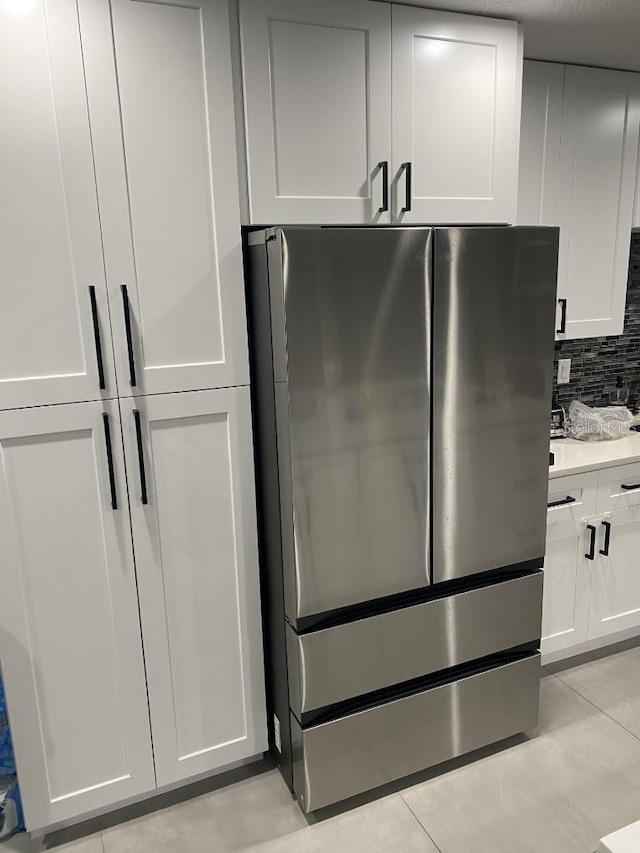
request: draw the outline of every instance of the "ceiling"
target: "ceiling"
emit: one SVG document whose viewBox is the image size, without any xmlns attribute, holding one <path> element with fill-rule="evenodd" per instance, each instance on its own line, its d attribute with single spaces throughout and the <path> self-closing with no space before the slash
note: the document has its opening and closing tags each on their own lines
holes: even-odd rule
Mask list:
<svg viewBox="0 0 640 853">
<path fill-rule="evenodd" d="M 431 8 L 518 20 L 524 24 L 524 53 L 526 58 L 547 60 L 629 70 L 640 71 L 640 0 L 439 0 L 398 0 L 404 3 Z"/>
</svg>

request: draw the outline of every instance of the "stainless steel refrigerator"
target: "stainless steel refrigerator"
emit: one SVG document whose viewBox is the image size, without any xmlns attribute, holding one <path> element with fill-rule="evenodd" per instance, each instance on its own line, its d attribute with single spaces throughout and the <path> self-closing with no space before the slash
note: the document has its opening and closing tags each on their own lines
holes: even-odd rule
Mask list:
<svg viewBox="0 0 640 853">
<path fill-rule="evenodd" d="M 530 728 L 537 724 L 543 559 L 544 555 L 558 239 L 557 228 L 495 227 L 274 227 L 246 233 L 264 617 L 266 637 L 271 748 L 285 779 L 305 811 L 311 811 Z"/>
</svg>

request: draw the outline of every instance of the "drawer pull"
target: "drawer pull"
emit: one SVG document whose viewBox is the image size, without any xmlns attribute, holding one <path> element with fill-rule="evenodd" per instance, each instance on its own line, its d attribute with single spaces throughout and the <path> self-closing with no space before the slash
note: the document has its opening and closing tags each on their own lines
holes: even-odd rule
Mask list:
<svg viewBox="0 0 640 853">
<path fill-rule="evenodd" d="M 587 528 L 590 532 L 590 539 L 589 552 L 585 553 L 585 558 L 592 561 L 595 559 L 595 552 L 596 530 L 596 526 L 589 524 Z"/>
<path fill-rule="evenodd" d="M 567 496 L 567 497 L 553 501 L 547 503 L 547 507 L 549 508 L 572 504 L 572 503 L 576 502 L 576 498 L 571 496 Z"/>
<path fill-rule="evenodd" d="M 611 534 L 611 523 L 608 521 L 603 521 L 601 525 L 605 528 L 605 532 L 603 548 L 599 550 L 600 555 L 609 556 L 609 550 Z"/>
<path fill-rule="evenodd" d="M 628 491 L 640 489 L 640 482 L 639 484 L 635 484 L 629 485 L 625 484 L 621 484 L 621 489 L 625 491 Z"/>
</svg>

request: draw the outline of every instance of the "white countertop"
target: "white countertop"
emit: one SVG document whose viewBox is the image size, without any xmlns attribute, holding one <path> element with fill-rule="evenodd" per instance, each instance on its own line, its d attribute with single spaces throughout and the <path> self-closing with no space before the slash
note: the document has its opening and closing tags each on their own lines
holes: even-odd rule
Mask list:
<svg viewBox="0 0 640 853">
<path fill-rule="evenodd" d="M 567 438 L 550 440 L 550 450 L 555 454 L 555 464 L 549 468 L 549 477 L 551 478 L 640 461 L 640 433 L 633 432 L 627 437 L 606 441 L 581 441 Z"/>
</svg>

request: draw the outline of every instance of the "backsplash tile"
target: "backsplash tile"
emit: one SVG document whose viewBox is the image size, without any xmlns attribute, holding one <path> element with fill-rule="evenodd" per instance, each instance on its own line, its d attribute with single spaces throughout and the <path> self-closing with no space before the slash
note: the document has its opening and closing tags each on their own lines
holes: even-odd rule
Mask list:
<svg viewBox="0 0 640 853">
<path fill-rule="evenodd" d="M 554 386 L 554 401 L 566 408 L 576 398 L 589 405 L 599 406 L 608 404 L 608 391 L 615 383 L 617 375 L 621 375 L 630 392 L 629 406 L 633 409 L 638 405 L 640 393 L 640 232 L 634 232 L 631 237 L 629 276 L 623 335 L 557 342 L 555 346 L 554 367 L 554 381 L 557 376 L 558 358 L 571 358 L 571 381 L 567 384 Z"/>
</svg>

